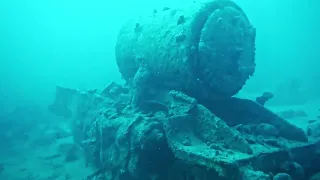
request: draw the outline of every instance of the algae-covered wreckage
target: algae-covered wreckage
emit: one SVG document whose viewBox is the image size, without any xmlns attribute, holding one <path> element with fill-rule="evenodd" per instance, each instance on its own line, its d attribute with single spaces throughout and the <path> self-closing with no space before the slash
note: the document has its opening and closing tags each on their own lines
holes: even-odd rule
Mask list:
<svg viewBox="0 0 320 180">
<path fill-rule="evenodd" d="M 126 81 L 125 85 L 111 83 L 101 92 L 96 90 L 82 91 L 61 87 L 56 87 L 56 100 L 48 107 L 53 113 L 70 119 L 72 123 L 74 142 L 77 147 L 83 150 L 87 165 L 96 169 L 87 179 L 130 180 L 198 180 L 269 179 L 283 175 L 277 173 L 286 173 L 294 179 L 303 179 L 316 172 L 320 171 L 320 167 L 315 164 L 320 157 L 317 151 L 317 139 L 307 136 L 303 130 L 289 123 L 255 101 L 233 97 L 253 74 L 255 69 L 255 29 L 250 23 L 244 12 L 234 2 L 226 0 L 214 0 L 207 3 L 193 3 L 190 8 L 178 9 L 165 8 L 159 12 L 155 10 L 152 15 L 132 20 L 125 24 L 119 33 L 116 49 L 116 59 L 121 73 Z"/>
</svg>

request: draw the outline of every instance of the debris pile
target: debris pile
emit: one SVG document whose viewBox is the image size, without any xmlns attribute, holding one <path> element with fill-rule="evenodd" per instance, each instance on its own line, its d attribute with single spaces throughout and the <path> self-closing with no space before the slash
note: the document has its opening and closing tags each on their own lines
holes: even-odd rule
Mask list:
<svg viewBox="0 0 320 180">
<path fill-rule="evenodd" d="M 231 98 L 229 103 L 217 104 L 221 109 L 228 108 L 229 113 L 235 116 L 226 116 L 222 113 L 214 113 L 191 97 L 179 91 L 161 92 L 161 98 L 143 101 L 144 105 L 138 106 L 132 103 L 132 95 L 129 87 L 111 83 L 103 92 L 91 91 L 75 91 L 71 95 L 69 88 L 57 87 L 57 91 L 66 92 L 73 101 L 67 101 L 61 106 L 65 95 L 55 97 L 56 101 L 51 105 L 57 114 L 62 114 L 56 111 L 70 111 L 72 115 L 73 133 L 74 143 L 85 151 L 86 161 L 86 166 L 95 167 L 96 171 L 87 178 L 91 179 L 98 177 L 108 179 L 151 179 L 166 180 L 195 178 L 200 179 L 248 179 L 256 176 L 268 179 L 281 173 L 286 173 L 291 176 L 297 176 L 302 167 L 304 173 L 303 177 L 310 176 L 320 169 L 315 169 L 314 159 L 320 158 L 317 149 L 317 139 L 312 137 L 308 138 L 302 130 L 290 124 L 280 117 L 253 101 Z M 245 111 L 241 117 L 238 111 Z M 238 104 L 238 106 L 228 107 L 232 104 Z"/>
</svg>

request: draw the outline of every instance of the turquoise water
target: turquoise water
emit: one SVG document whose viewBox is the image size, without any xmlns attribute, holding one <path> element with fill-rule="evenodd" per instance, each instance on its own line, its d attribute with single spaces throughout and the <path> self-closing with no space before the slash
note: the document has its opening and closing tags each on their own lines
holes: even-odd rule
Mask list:
<svg viewBox="0 0 320 180">
<path fill-rule="evenodd" d="M 42 131 L 49 131 L 47 127 L 68 128 L 64 120 L 54 116 L 47 111 L 47 106 L 53 101 L 56 85 L 78 89 L 102 89 L 111 81 L 122 83 L 122 79 L 115 61 L 115 46 L 118 33 L 122 25 L 128 18 L 142 14 L 151 14 L 154 8 L 159 9 L 166 6 L 170 7 L 183 6 L 187 1 L 146 1 L 138 0 L 134 1 L 126 0 L 112 2 L 105 0 L 82 1 L 68 0 L 50 0 L 46 1 L 34 0 L 0 0 L 0 114 L 3 119 L 10 117 L 11 125 L 6 124 L 6 129 L 10 129 L 14 132 L 20 132 L 31 137 L 41 136 L 41 130 L 27 131 L 23 128 L 33 129 L 32 123 L 40 124 Z M 316 0 L 281 0 L 258 1 L 254 0 L 237 0 L 236 2 L 242 7 L 257 30 L 256 45 L 256 73 L 247 83 L 240 95 L 244 97 L 254 97 L 262 92 L 267 91 L 273 92 L 275 96 L 270 102 L 269 106 L 307 106 L 308 103 L 315 104 L 311 110 L 312 117 L 318 116 L 316 111 L 320 96 L 320 86 L 319 82 L 320 74 L 320 52 L 320 24 L 318 12 L 320 6 L 320 2 Z M 31 172 L 42 164 L 39 160 L 30 159 L 25 161 L 25 166 L 34 166 Z M 15 164 L 19 159 L 17 150 L 15 150 L 11 164 Z M 11 141 L 24 144 L 27 139 L 21 137 L 16 141 L 12 135 Z M 15 172 L 13 165 L 4 165 L 11 175 Z M 0 153 L 0 178 L 2 171 L 2 160 L 8 162 L 10 160 L 2 158 Z M 18 166 L 19 172 L 25 175 L 28 170 Z M 77 164 L 71 164 L 69 168 L 77 171 Z M 19 108 L 24 110 L 16 112 Z M 87 170 L 82 170 L 85 175 Z M 24 175 L 19 178 L 25 179 Z"/>
<path fill-rule="evenodd" d="M 15 107 L 20 100 L 34 100 L 48 103 L 47 97 L 52 96 L 52 90 L 55 84 L 62 84 L 66 86 L 78 88 L 102 88 L 109 80 L 117 81 L 121 79 L 114 60 L 114 46 L 119 28 L 126 19 L 140 13 L 152 12 L 153 8 L 172 4 L 176 6 L 183 3 L 176 1 L 159 1 L 152 2 L 139 0 L 135 1 L 122 1 L 110 2 L 98 0 L 92 1 L 35 1 L 13 0 L 15 1 L 0 1 L 1 40 L 0 44 L 1 74 L 0 99 L 10 103 L 9 107 Z M 315 0 L 303 1 L 292 1 L 288 0 L 276 1 L 265 1 L 259 2 L 251 0 L 238 0 L 238 2 L 248 15 L 250 19 L 257 29 L 257 71 L 250 85 L 250 89 L 256 89 L 259 85 L 259 91 L 275 87 L 281 82 L 291 78 L 300 78 L 307 83 L 307 87 L 315 86 L 309 77 L 319 77 L 318 71 L 319 49 L 319 24 L 316 19 L 319 2 Z"/>
</svg>

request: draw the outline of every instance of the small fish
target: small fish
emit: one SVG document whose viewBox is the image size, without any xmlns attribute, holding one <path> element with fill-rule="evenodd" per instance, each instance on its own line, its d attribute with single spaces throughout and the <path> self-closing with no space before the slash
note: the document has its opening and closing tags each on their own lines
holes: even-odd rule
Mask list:
<svg viewBox="0 0 320 180">
<path fill-rule="evenodd" d="M 169 7 L 165 7 L 161 10 L 165 11 L 171 9 Z"/>
<path fill-rule="evenodd" d="M 308 123 L 311 123 L 309 124 L 316 122 L 318 120 L 309 120 Z"/>
</svg>

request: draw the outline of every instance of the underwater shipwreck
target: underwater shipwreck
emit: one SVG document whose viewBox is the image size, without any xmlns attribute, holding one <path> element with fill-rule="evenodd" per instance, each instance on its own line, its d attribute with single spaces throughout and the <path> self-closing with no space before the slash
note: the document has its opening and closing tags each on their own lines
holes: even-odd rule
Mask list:
<svg viewBox="0 0 320 180">
<path fill-rule="evenodd" d="M 214 0 L 206 3 L 193 3 L 189 8 L 177 9 L 165 8 L 161 10 L 154 10 L 150 16 L 141 16 L 124 24 L 119 33 L 115 50 L 118 67 L 126 83 L 124 84 L 110 83 L 103 91 L 93 90 L 84 91 L 57 86 L 55 100 L 49 107 L 50 111 L 59 116 L 70 119 L 72 126 L 72 134 L 75 148 L 82 150 L 86 160 L 85 165 L 96 170 L 86 179 L 127 180 L 254 180 L 287 179 L 301 180 L 308 179 L 320 170 L 319 138 L 312 136 L 263 106 L 270 96 L 259 97 L 256 101 L 234 97 L 242 88 L 255 71 L 255 45 L 256 31 L 244 12 L 235 2 L 227 0 Z"/>
</svg>

